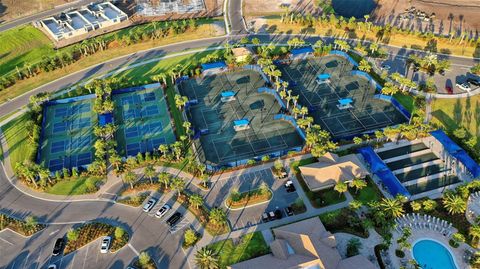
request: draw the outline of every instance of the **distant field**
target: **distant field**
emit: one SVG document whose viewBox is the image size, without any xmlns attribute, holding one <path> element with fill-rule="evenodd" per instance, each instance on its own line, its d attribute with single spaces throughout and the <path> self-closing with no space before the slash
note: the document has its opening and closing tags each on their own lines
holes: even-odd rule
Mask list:
<svg viewBox="0 0 480 269">
<path fill-rule="evenodd" d="M 42 56 L 54 53 L 53 45 L 49 39 L 39 30 L 32 26 L 27 25 L 0 33 L 0 76 L 4 75 L 18 66 L 22 66 L 29 63 L 35 62 L 42 58 Z"/>
<path fill-rule="evenodd" d="M 0 3 L 0 21 L 9 21 L 15 19 L 33 14 L 38 12 L 43 11 L 54 8 L 55 6 L 67 3 L 68 2 L 72 2 L 72 0 L 2 0 Z"/>
</svg>

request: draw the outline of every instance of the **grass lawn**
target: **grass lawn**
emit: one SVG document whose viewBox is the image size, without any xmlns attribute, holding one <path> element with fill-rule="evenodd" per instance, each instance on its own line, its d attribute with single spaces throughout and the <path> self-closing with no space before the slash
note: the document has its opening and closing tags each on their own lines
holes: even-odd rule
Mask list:
<svg viewBox="0 0 480 269">
<path fill-rule="evenodd" d="M 378 188 L 373 181 L 368 176 L 367 179 L 367 186 L 355 193 L 355 189 L 349 188 L 349 191 L 355 200 L 359 200 L 360 201 L 364 204 L 366 204 L 373 201 L 377 201 L 381 199 L 383 196 L 379 189 Z"/>
<path fill-rule="evenodd" d="M 236 245 L 232 239 L 228 239 L 211 244 L 208 246 L 216 252 L 219 256 L 219 260 L 220 268 L 225 268 L 230 265 L 270 253 L 270 249 L 266 243 L 261 232 L 255 232 L 253 233 L 247 234 L 241 237 Z"/>
<path fill-rule="evenodd" d="M 394 95 L 394 98 L 406 109 L 410 112 L 412 112 L 414 108 L 414 99 L 411 95 L 407 94 L 398 93 Z"/>
<path fill-rule="evenodd" d="M 15 163 L 31 158 L 34 150 L 29 144 L 28 135 L 29 131 L 27 129 L 26 124 L 28 120 L 28 115 L 24 114 L 17 118 L 16 118 L 5 125 L 1 127 L 7 141 L 11 163 L 14 169 Z"/>
<path fill-rule="evenodd" d="M 46 189 L 45 192 L 48 193 L 58 195 L 79 195 L 84 194 L 91 193 L 91 191 L 87 190 L 86 182 L 88 178 L 89 177 L 81 177 L 77 179 L 71 179 L 61 180 L 52 186 Z M 92 177 L 95 183 L 96 183 L 102 180 L 103 179 Z"/>
<path fill-rule="evenodd" d="M 26 25 L 6 31 L 0 33 L 0 76 L 2 76 L 13 70 L 18 66 L 39 61 L 45 55 L 55 54 L 52 43 L 41 31 L 30 25 Z"/>
<path fill-rule="evenodd" d="M 129 46 L 121 46 L 112 44 L 109 49 L 95 53 L 95 54 L 81 59 L 73 64 L 62 69 L 58 69 L 54 71 L 40 74 L 34 77 L 25 80 L 19 81 L 7 90 L 2 92 L 2 96 L 0 99 L 0 103 L 36 88 L 59 78 L 70 74 L 91 66 L 125 55 L 139 51 L 174 43 L 210 37 L 219 35 L 213 30 L 214 26 L 210 23 L 213 20 L 206 20 L 207 23 L 200 24 L 194 31 L 188 31 L 182 34 L 172 35 L 167 38 L 163 38 L 159 39 L 136 43 Z M 31 42 L 26 41 L 24 45 L 29 43 L 33 44 L 30 48 L 26 48 L 25 51 L 32 51 L 14 63 L 19 62 L 31 63 L 39 61 L 42 58 L 34 55 L 33 52 L 39 50 L 36 54 L 41 55 L 50 55 L 56 51 L 40 46 L 34 45 L 36 41 L 32 40 Z M 6 48 L 0 52 L 0 60 L 7 56 L 16 53 L 14 48 Z M 15 66 L 6 62 L 0 62 L 0 65 L 6 73 L 9 70 L 14 70 Z M 125 30 L 120 31 L 107 34 L 112 36 L 118 33 L 120 36 Z M 0 35 L 0 44 L 11 42 L 7 39 L 2 40 Z M 71 49 L 71 47 L 67 47 L 59 50 L 60 51 Z M 42 32 L 40 38 L 45 37 Z M 137 26 L 141 28 L 146 26 Z"/>
<path fill-rule="evenodd" d="M 341 195 L 332 188 L 330 188 L 318 191 L 311 191 L 306 184 L 300 174 L 298 167 L 304 165 L 316 162 L 316 158 L 311 158 L 305 159 L 291 163 L 291 167 L 295 172 L 295 174 L 303 190 L 307 196 L 311 203 L 315 208 L 319 208 L 339 203 L 343 202 L 347 199 L 343 193 Z"/>
</svg>

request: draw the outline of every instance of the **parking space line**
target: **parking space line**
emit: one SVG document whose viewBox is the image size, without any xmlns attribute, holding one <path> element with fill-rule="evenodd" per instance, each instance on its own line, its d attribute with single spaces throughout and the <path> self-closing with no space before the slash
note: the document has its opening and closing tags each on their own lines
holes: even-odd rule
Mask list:
<svg viewBox="0 0 480 269">
<path fill-rule="evenodd" d="M 9 241 L 5 239 L 0 237 L 0 241 L 1 240 L 7 243 L 8 244 L 13 246 L 14 244 Z"/>
<path fill-rule="evenodd" d="M 70 268 L 73 268 L 73 265 L 75 261 L 76 255 L 75 256 L 74 254 L 72 259 Z"/>
<path fill-rule="evenodd" d="M 86 259 L 87 259 L 90 246 L 91 245 L 88 245 L 86 251 L 86 253 L 84 257 L 82 268 L 85 268 Z"/>
<path fill-rule="evenodd" d="M 130 249 L 137 255 L 135 256 L 139 256 L 141 254 L 129 243 L 127 244 Z"/>
</svg>

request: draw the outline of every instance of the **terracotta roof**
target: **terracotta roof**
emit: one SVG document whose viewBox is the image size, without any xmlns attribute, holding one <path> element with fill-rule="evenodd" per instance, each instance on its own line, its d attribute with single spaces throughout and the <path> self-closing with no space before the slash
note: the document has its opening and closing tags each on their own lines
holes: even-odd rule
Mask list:
<svg viewBox="0 0 480 269">
<path fill-rule="evenodd" d="M 366 257 L 359 255 L 355 255 L 357 256 L 350 257 L 345 259 L 341 261 L 336 269 L 353 269 L 351 268 L 360 269 L 376 269 L 376 268 Z"/>
<path fill-rule="evenodd" d="M 318 158 L 318 162 L 298 167 L 308 187 L 312 190 L 317 190 L 330 187 L 341 181 L 347 181 L 352 180 L 355 178 L 362 178 L 369 174 L 358 157 L 354 154 L 347 155 L 340 157 L 337 155 L 332 153 L 328 153 L 323 156 Z"/>
</svg>

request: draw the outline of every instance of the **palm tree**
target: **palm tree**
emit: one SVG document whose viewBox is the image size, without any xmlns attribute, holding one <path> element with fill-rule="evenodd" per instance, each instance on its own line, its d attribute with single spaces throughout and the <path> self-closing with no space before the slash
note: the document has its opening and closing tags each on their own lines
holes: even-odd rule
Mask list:
<svg viewBox="0 0 480 269">
<path fill-rule="evenodd" d="M 128 184 L 130 184 L 130 188 L 133 189 L 133 185 L 135 182 L 137 178 L 137 176 L 134 172 L 130 171 L 128 171 L 124 174 L 123 178 L 124 182 Z"/>
<path fill-rule="evenodd" d="M 459 195 L 456 195 L 452 193 L 446 193 L 443 198 L 442 202 L 446 210 L 451 214 L 460 214 L 465 212 L 467 205 L 466 201 Z"/>
<path fill-rule="evenodd" d="M 361 201 L 357 200 L 353 200 L 349 203 L 349 207 L 354 210 L 356 210 L 360 208 L 363 204 Z"/>
<path fill-rule="evenodd" d="M 209 219 L 212 223 L 217 225 L 226 222 L 227 217 L 225 212 L 220 208 L 214 208 L 210 211 L 209 215 Z"/>
<path fill-rule="evenodd" d="M 184 189 L 185 187 L 185 181 L 181 178 L 177 177 L 173 177 L 175 178 L 172 178 L 171 183 L 172 189 L 176 190 L 177 192 L 178 197 Z"/>
<path fill-rule="evenodd" d="M 218 255 L 211 249 L 206 247 L 202 247 L 195 255 L 195 264 L 201 269 L 218 269 L 219 267 Z"/>
<path fill-rule="evenodd" d="M 339 193 L 339 197 L 340 196 L 348 190 L 348 188 L 347 184 L 341 181 L 340 181 L 335 185 L 334 190 L 336 191 Z"/>
<path fill-rule="evenodd" d="M 355 193 L 356 193 L 360 190 L 367 186 L 367 184 L 365 180 L 357 178 L 354 178 L 350 183 L 350 187 L 352 187 L 356 189 Z"/>
<path fill-rule="evenodd" d="M 161 144 L 158 149 L 162 154 L 162 157 L 165 158 L 166 158 L 167 155 L 169 151 L 169 149 L 168 145 L 164 144 Z"/>
<path fill-rule="evenodd" d="M 369 73 L 371 71 L 371 67 L 368 61 L 364 59 L 362 59 L 359 64 L 358 69 L 367 73 Z"/>
<path fill-rule="evenodd" d="M 161 172 L 158 177 L 159 177 L 159 181 L 164 184 L 165 188 L 166 189 L 167 189 L 169 184 L 170 184 L 171 180 L 171 175 L 166 172 Z"/>
<path fill-rule="evenodd" d="M 189 197 L 189 201 L 190 205 L 194 206 L 197 209 L 202 205 L 204 201 L 202 196 L 198 194 L 194 194 Z"/>
<path fill-rule="evenodd" d="M 117 171 L 119 170 L 122 163 L 122 159 L 118 154 L 114 153 L 109 156 L 109 160 L 110 164 L 114 166 Z"/>
<path fill-rule="evenodd" d="M 151 184 L 153 184 L 153 178 L 156 177 L 157 173 L 153 165 L 149 164 L 144 168 L 144 173 L 145 177 L 149 179 Z"/>
<path fill-rule="evenodd" d="M 395 199 L 387 198 L 383 198 L 380 204 L 380 207 L 386 215 L 395 218 L 402 216 L 404 214 L 404 210 L 403 205 L 401 200 L 397 198 Z"/>
<path fill-rule="evenodd" d="M 471 239 L 476 240 L 480 239 L 480 226 L 478 225 L 472 225 L 469 230 L 469 235 L 473 238 Z"/>
</svg>

